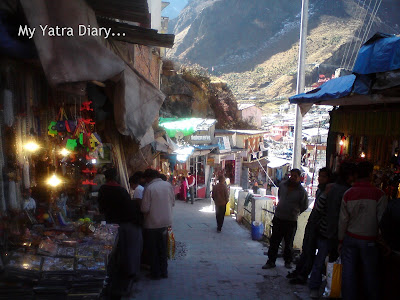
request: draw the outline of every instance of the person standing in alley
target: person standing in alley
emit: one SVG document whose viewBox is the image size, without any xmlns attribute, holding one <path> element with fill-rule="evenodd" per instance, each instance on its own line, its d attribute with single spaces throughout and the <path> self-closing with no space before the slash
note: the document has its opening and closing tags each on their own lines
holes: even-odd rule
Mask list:
<svg viewBox="0 0 400 300">
<path fill-rule="evenodd" d="M 276 262 L 279 246 L 283 238 L 285 243 L 284 255 L 285 267 L 291 269 L 293 241 L 297 227 L 297 217 L 308 208 L 308 196 L 306 191 L 301 185 L 300 179 L 301 173 L 299 169 L 292 169 L 290 173 L 291 174 L 289 179 L 282 182 L 279 187 L 278 196 L 279 200 L 272 223 L 273 224 L 269 250 L 268 251 L 268 260 L 265 265 L 262 266 L 262 269 L 268 269 L 276 267 L 275 261 Z"/>
<path fill-rule="evenodd" d="M 320 220 L 320 214 L 317 209 L 318 202 L 319 202 L 326 189 L 326 187 L 330 181 L 331 176 L 331 172 L 328 168 L 324 167 L 319 170 L 318 183 L 318 189 L 316 193 L 315 198 L 314 206 L 308 219 L 304 235 L 301 255 L 296 265 L 296 269 L 292 273 L 288 273 L 287 278 L 292 279 L 288 282 L 291 284 L 305 284 L 310 273 L 313 265 L 316 249 L 317 234 L 318 224 Z"/>
<path fill-rule="evenodd" d="M 100 187 L 98 198 L 100 212 L 104 214 L 106 223 L 119 224 L 117 243 L 115 249 L 110 256 L 108 267 L 108 273 L 111 279 L 111 288 L 113 292 L 119 289 L 118 293 L 129 294 L 131 283 L 137 279 L 139 274 L 142 248 L 142 229 L 140 208 L 135 202 L 131 200 L 130 196 L 126 189 L 121 186 L 117 181 L 117 171 L 114 167 L 104 172 L 106 183 Z"/>
<path fill-rule="evenodd" d="M 170 183 L 159 178 L 159 172 L 152 169 L 146 169 L 143 176 L 148 184 L 145 189 L 141 205 L 141 210 L 144 215 L 144 227 L 149 255 L 151 273 L 150 276 L 153 279 L 168 278 L 167 248 L 167 233 L 168 227 L 172 225 L 172 208 L 175 202 L 174 190 Z"/>
<path fill-rule="evenodd" d="M 224 220 L 225 213 L 226 209 L 226 206 L 229 200 L 229 193 L 228 188 L 225 182 L 225 178 L 222 174 L 218 176 L 218 180 L 219 182 L 215 185 L 213 186 L 212 193 L 212 197 L 215 203 L 216 216 L 217 226 L 217 232 L 221 232 Z"/>
<path fill-rule="evenodd" d="M 320 217 L 318 227 L 318 234 L 316 244 L 318 251 L 313 263 L 309 284 L 311 298 L 320 298 L 320 289 L 322 282 L 322 275 L 324 271 L 326 256 L 329 256 L 329 261 L 334 262 L 339 256 L 337 252 L 338 240 L 338 227 L 340 208 L 344 193 L 350 188 L 354 180 L 355 164 L 348 162 L 342 162 L 339 168 L 338 177 L 335 183 L 327 188 L 328 191 L 321 196 L 319 201 L 314 207 Z"/>
<path fill-rule="evenodd" d="M 194 194 L 196 178 L 189 172 L 188 175 L 187 180 L 190 196 L 191 200 L 191 204 L 194 204 Z"/>
<path fill-rule="evenodd" d="M 381 299 L 378 268 L 379 254 L 376 242 L 378 234 L 378 225 L 386 208 L 387 200 L 383 191 L 375 187 L 371 184 L 373 169 L 373 164 L 367 161 L 363 161 L 357 165 L 356 172 L 356 181 L 350 189 L 344 194 L 340 211 L 338 232 L 339 244 L 338 248 L 341 255 L 343 267 L 342 280 L 342 295 L 343 299 L 358 299 L 360 292 L 358 288 L 357 279 L 359 276 L 363 278 L 363 283 L 366 299 Z"/>
</svg>

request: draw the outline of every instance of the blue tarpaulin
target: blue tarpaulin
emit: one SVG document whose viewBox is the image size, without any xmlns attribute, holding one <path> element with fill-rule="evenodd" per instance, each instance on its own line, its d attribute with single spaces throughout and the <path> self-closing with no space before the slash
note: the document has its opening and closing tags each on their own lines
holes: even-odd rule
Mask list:
<svg viewBox="0 0 400 300">
<path fill-rule="evenodd" d="M 400 37 L 396 37 L 395 35 L 389 35 L 381 33 L 377 33 L 363 45 L 359 51 L 353 72 L 359 74 L 368 74 L 392 71 L 395 70 L 400 69 Z"/>
<path fill-rule="evenodd" d="M 309 92 L 296 95 L 289 98 L 290 103 L 314 103 L 320 100 L 327 100 L 340 98 L 349 95 L 352 91 L 356 76 L 352 74 L 353 75 L 349 75 L 332 79 L 328 81 L 322 85 L 320 87 Z"/>
</svg>

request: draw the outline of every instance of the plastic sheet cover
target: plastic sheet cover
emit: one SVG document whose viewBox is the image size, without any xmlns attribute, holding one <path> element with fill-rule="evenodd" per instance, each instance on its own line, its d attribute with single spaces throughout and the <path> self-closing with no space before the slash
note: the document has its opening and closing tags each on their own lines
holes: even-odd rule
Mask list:
<svg viewBox="0 0 400 300">
<path fill-rule="evenodd" d="M 349 75 L 332 79 L 328 81 L 322 85 L 320 87 L 309 92 L 296 95 L 289 98 L 290 104 L 310 103 L 314 103 L 319 102 L 324 100 L 337 99 L 349 95 L 352 91 L 356 76 L 352 74 L 353 75 Z"/>
<path fill-rule="evenodd" d="M 395 35 L 389 35 L 381 33 L 377 33 L 360 48 L 353 71 L 354 73 L 363 74 L 367 74 L 385 72 L 392 71 L 400 68 L 400 37 L 396 37 Z"/>
</svg>

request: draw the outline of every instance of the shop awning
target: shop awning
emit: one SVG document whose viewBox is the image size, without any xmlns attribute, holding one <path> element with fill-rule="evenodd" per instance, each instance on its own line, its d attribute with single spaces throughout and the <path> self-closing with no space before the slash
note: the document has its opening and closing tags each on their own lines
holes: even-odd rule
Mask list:
<svg viewBox="0 0 400 300">
<path fill-rule="evenodd" d="M 310 109 L 313 104 L 318 105 L 330 105 L 334 106 L 353 105 L 369 105 L 400 102 L 399 92 L 400 80 L 400 62 L 399 58 L 400 48 L 400 38 L 392 35 L 377 34 L 364 44 L 360 50 L 353 72 L 354 74 L 349 75 L 332 79 L 328 81 L 318 88 L 306 93 L 299 94 L 289 98 L 290 103 L 299 105 L 303 115 Z"/>
<path fill-rule="evenodd" d="M 113 33 L 114 32 L 124 33 L 124 35 L 119 35 L 113 36 L 113 39 L 125 42 L 137 44 L 153 46 L 160 47 L 173 48 L 174 42 L 175 34 L 160 34 L 157 30 L 145 28 L 138 26 L 114 20 L 103 18 L 98 18 L 99 25 L 107 28 L 111 28 Z"/>
<path fill-rule="evenodd" d="M 254 161 L 248 162 L 244 162 L 243 161 L 242 166 L 249 168 L 256 168 L 260 167 L 260 163 L 263 167 L 266 166 L 267 166 L 268 162 L 269 162 L 267 158 L 265 157 L 262 158 Z"/>
<path fill-rule="evenodd" d="M 177 135 L 188 136 L 199 130 L 207 130 L 216 123 L 215 119 L 190 118 L 160 118 L 159 122 L 159 126 L 163 127 L 167 133 L 169 137 L 176 137 Z"/>
<path fill-rule="evenodd" d="M 282 167 L 283 166 L 292 163 L 288 160 L 287 160 L 275 157 L 268 157 L 269 161 L 267 166 L 270 168 L 274 168 L 273 169 Z"/>
<path fill-rule="evenodd" d="M 398 36 L 381 33 L 377 33 L 360 48 L 354 67 L 353 72 L 359 74 L 367 74 L 387 72 L 400 69 L 400 62 L 399 58 L 400 48 L 400 37 Z"/>
<path fill-rule="evenodd" d="M 149 28 L 151 24 L 151 19 L 148 6 L 148 0 L 117 0 L 119 1 L 111 0 L 87 0 L 88 4 L 93 8 L 97 15 L 108 18 L 119 19 L 132 22 L 138 23 L 142 26 Z"/>
<path fill-rule="evenodd" d="M 33 39 L 43 68 L 48 81 L 52 85 L 57 85 L 63 83 L 79 82 L 96 80 L 97 81 L 105 81 L 115 76 L 123 71 L 125 67 L 122 60 L 106 47 L 102 37 L 87 34 L 79 35 L 79 25 L 83 25 L 87 28 L 99 28 L 94 11 L 82 0 L 59 0 L 55 1 L 37 0 L 20 0 L 21 4 L 30 27 L 37 29 Z M 49 30 L 43 35 L 40 25 L 49 27 L 63 26 L 73 28 L 73 36 L 69 36 L 65 30 L 63 36 L 52 36 Z"/>
<path fill-rule="evenodd" d="M 165 98 L 165 95 L 139 74 L 126 65 L 125 71 L 117 79 L 117 86 L 115 87 L 114 104 L 114 117 L 119 132 L 124 135 L 130 135 L 140 142 L 146 135 L 150 137 L 145 142 L 141 142 L 141 147 L 143 147 L 154 140 L 154 135 L 152 140 L 151 136 L 153 133 L 152 124 L 156 118 L 159 112 L 159 110 Z"/>
</svg>

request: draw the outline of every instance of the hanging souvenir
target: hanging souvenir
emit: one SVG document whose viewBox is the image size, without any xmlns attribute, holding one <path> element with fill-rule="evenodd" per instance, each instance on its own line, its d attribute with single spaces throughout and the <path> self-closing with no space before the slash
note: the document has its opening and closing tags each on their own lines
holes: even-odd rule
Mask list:
<svg viewBox="0 0 400 300">
<path fill-rule="evenodd" d="M 57 127 L 57 122 L 55 121 L 51 121 L 48 127 L 48 135 L 53 136 L 51 137 L 55 137 L 58 133 L 57 129 L 56 125 Z"/>
</svg>

